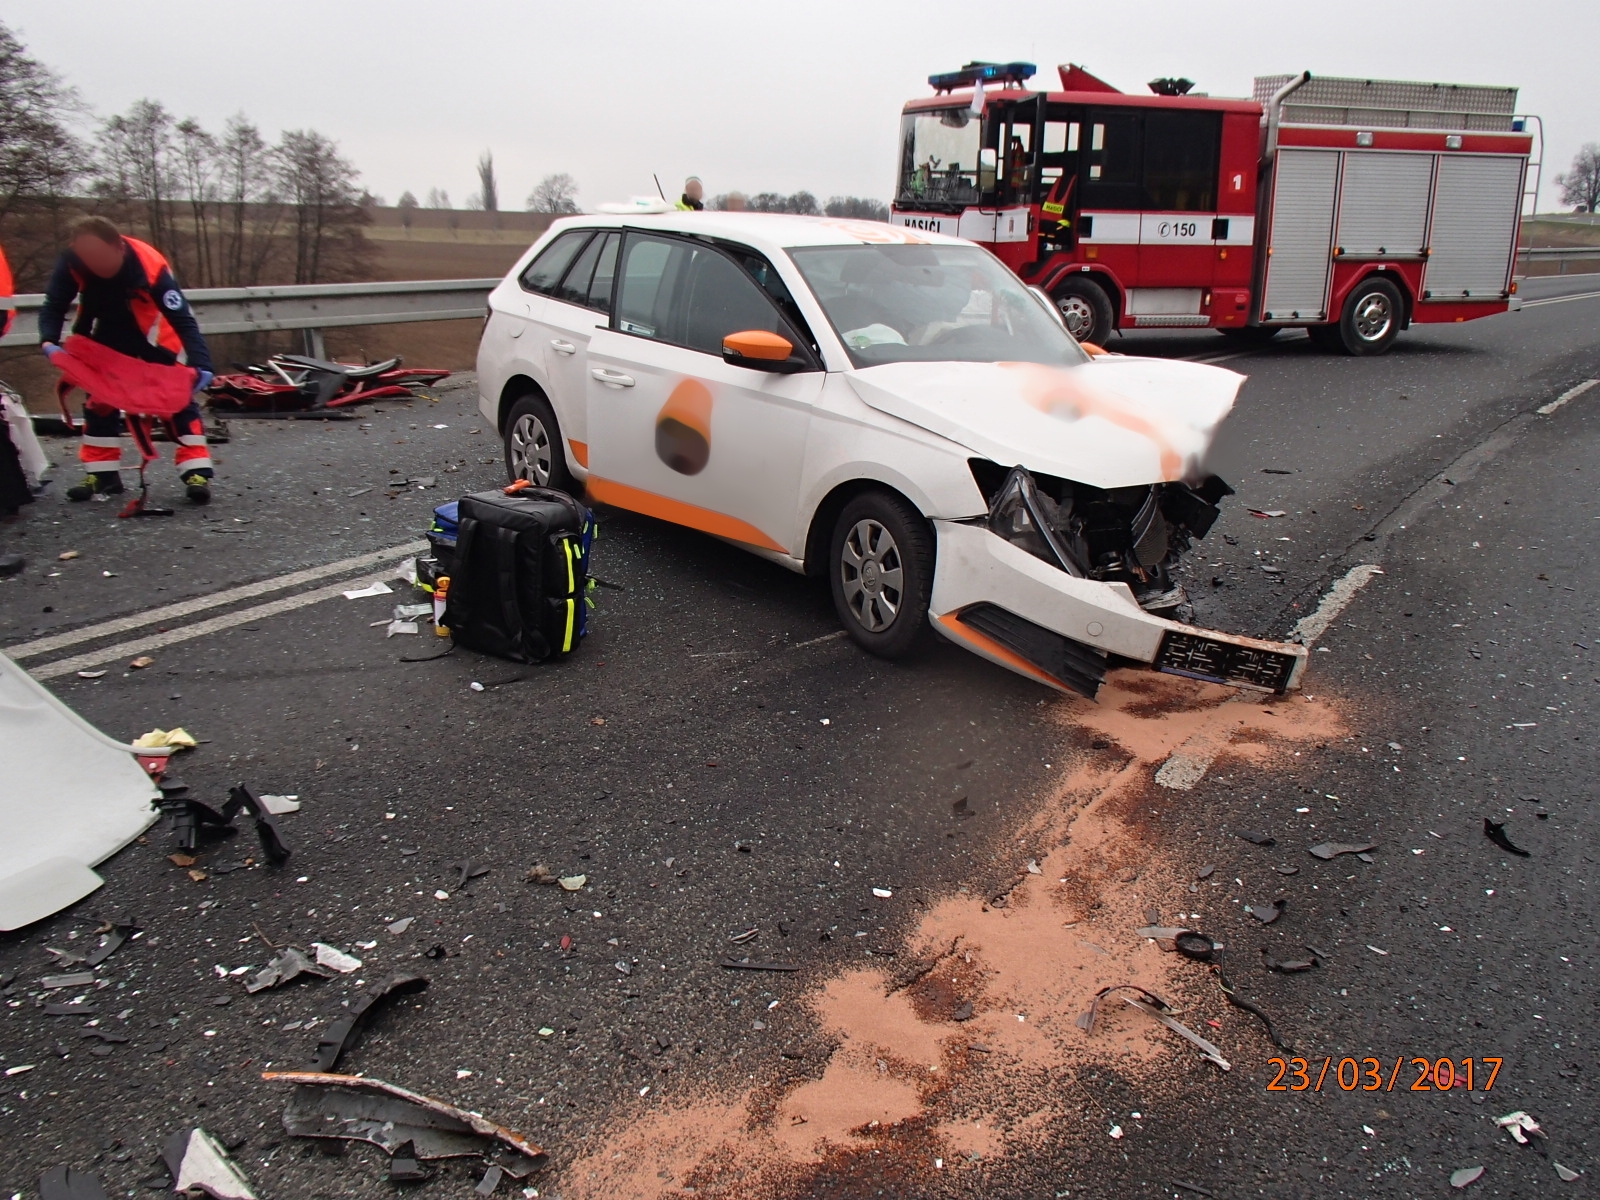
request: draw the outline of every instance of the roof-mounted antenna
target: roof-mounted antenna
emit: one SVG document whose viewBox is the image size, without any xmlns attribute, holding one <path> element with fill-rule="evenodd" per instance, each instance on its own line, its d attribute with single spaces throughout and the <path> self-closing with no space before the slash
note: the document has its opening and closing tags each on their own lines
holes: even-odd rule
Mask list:
<svg viewBox="0 0 1600 1200">
<path fill-rule="evenodd" d="M 657 174 L 653 173 L 652 177 L 654 181 L 661 199 L 664 203 L 666 200 L 665 194 Z"/>
</svg>

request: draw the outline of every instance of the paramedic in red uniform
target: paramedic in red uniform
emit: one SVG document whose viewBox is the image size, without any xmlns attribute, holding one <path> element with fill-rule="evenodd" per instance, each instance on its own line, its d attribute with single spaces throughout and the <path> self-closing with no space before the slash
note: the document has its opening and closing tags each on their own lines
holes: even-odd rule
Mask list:
<svg viewBox="0 0 1600 1200">
<path fill-rule="evenodd" d="M 181 352 L 187 365 L 197 371 L 196 398 L 213 377 L 212 360 L 196 319 L 162 254 L 148 244 L 122 234 L 110 220 L 91 215 L 75 223 L 68 249 L 61 255 L 50 278 L 38 320 L 42 349 L 48 358 L 59 354 L 66 314 L 75 298 L 80 306 L 71 330 L 132 358 L 165 365 L 177 364 Z M 120 411 L 96 403 L 92 396 L 84 404 L 84 429 L 78 457 L 88 471 L 84 483 L 67 490 L 69 500 L 123 492 L 120 472 L 124 419 Z M 213 471 L 197 398 L 169 421 L 176 445 L 175 462 L 190 501 L 208 504 Z"/>
</svg>

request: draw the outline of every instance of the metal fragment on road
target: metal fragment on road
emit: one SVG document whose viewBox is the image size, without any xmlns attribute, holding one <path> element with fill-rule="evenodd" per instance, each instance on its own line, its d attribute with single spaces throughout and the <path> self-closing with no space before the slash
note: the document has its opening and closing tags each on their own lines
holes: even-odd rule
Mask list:
<svg viewBox="0 0 1600 1200">
<path fill-rule="evenodd" d="M 329 968 L 342 974 L 349 974 L 359 969 L 363 965 L 361 960 L 325 943 L 313 942 L 310 947 L 315 951 L 317 965 Z"/>
<path fill-rule="evenodd" d="M 411 926 L 415 918 L 408 916 L 389 923 L 386 927 L 389 933 L 396 936 L 404 934 Z"/>
<path fill-rule="evenodd" d="M 1376 849 L 1378 844 L 1373 842 L 1347 843 L 1325 842 L 1308 848 L 1309 853 L 1322 860 L 1330 860 L 1342 854 L 1363 854 Z"/>
<path fill-rule="evenodd" d="M 91 986 L 96 982 L 96 976 L 90 972 L 76 972 L 67 974 L 43 976 L 38 982 L 39 987 L 45 990 Z"/>
<path fill-rule="evenodd" d="M 501 1156 L 501 1165 L 518 1178 L 544 1164 L 545 1152 L 521 1135 L 478 1114 L 374 1078 L 316 1072 L 268 1072 L 262 1074 L 264 1080 L 293 1084 L 294 1089 L 283 1116 L 284 1129 L 292 1136 L 372 1143 L 392 1155 L 411 1142 L 417 1158 L 483 1157 L 493 1152 Z"/>
<path fill-rule="evenodd" d="M 1128 996 L 1122 996 L 1123 1001 L 1128 1005 L 1154 1018 L 1195 1045 L 1204 1057 L 1225 1071 L 1231 1071 L 1231 1064 L 1222 1056 L 1219 1048 L 1164 1012 L 1152 1006 Z"/>
<path fill-rule="evenodd" d="M 331 977 L 330 971 L 316 963 L 296 947 L 287 947 L 274 958 L 258 973 L 246 983 L 246 991 L 253 994 L 260 991 L 280 986 L 303 976 L 313 976 L 323 978 Z"/>
</svg>

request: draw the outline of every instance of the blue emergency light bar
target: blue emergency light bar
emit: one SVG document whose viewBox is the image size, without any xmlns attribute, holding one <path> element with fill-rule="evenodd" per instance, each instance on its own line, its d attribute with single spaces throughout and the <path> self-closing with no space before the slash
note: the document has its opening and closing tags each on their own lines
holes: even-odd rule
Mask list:
<svg viewBox="0 0 1600 1200">
<path fill-rule="evenodd" d="M 1036 64 L 1021 62 L 1002 63 L 971 62 L 957 71 L 929 76 L 929 84 L 937 91 L 946 92 L 961 88 L 971 87 L 978 83 L 1012 83 L 1020 85 L 1036 73 Z"/>
</svg>

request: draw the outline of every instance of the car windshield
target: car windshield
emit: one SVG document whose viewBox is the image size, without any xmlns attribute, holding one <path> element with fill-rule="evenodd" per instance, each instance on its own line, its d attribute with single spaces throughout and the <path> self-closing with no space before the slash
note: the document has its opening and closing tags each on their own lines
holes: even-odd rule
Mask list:
<svg viewBox="0 0 1600 1200">
<path fill-rule="evenodd" d="M 797 248 L 789 252 L 858 368 L 903 361 L 1020 362 L 1074 366 L 1088 357 L 1036 295 L 987 251 L 975 246 L 914 244 Z"/>
</svg>

